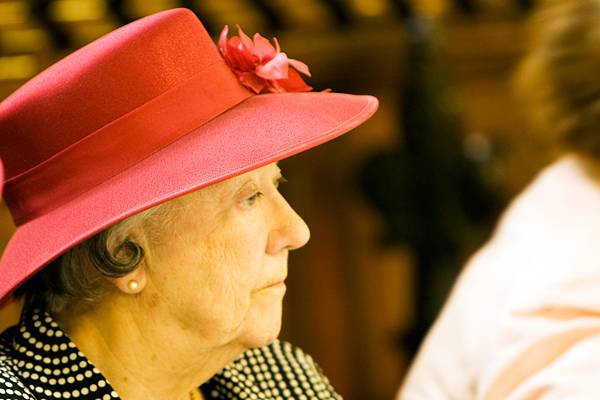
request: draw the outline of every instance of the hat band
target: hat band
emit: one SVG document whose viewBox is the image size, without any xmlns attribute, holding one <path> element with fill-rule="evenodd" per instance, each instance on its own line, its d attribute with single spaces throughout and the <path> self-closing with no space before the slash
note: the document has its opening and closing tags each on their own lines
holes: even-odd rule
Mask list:
<svg viewBox="0 0 600 400">
<path fill-rule="evenodd" d="M 156 97 L 99 129 L 27 171 L 8 180 L 5 187 L 5 199 L 17 227 L 66 203 L 139 162 L 253 95 L 243 87 L 222 60 L 205 69 L 200 74 Z"/>
</svg>

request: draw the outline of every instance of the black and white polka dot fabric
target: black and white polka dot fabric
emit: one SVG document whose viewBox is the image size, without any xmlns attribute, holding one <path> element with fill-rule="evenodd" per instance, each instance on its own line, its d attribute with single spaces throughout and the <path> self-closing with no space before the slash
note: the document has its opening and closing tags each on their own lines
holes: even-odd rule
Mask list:
<svg viewBox="0 0 600 400">
<path fill-rule="evenodd" d="M 242 356 L 215 376 L 201 388 L 207 399 L 246 399 L 277 400 L 298 399 L 302 400 L 333 399 L 340 399 L 311 357 L 288 343 L 282 342 L 276 342 L 270 346 L 247 351 Z"/>
<path fill-rule="evenodd" d="M 49 314 L 34 308 L 24 311 L 19 325 L 10 328 L 0 335 L 0 400 L 47 399 L 77 399 L 110 400 L 120 398 L 103 375 L 74 345 Z M 277 341 L 269 346 L 258 349 L 249 350 L 200 387 L 206 399 L 313 400 L 341 399 L 311 357 L 288 343 Z"/>
</svg>

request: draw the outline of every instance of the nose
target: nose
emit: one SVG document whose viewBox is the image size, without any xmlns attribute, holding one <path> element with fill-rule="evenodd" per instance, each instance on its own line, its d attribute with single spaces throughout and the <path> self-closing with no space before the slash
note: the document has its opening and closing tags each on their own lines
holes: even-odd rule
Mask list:
<svg viewBox="0 0 600 400">
<path fill-rule="evenodd" d="M 268 254 L 275 254 L 285 250 L 292 250 L 300 248 L 306 244 L 310 238 L 310 231 L 307 225 L 304 221 L 281 195 L 278 194 L 279 200 L 277 203 L 276 212 L 274 216 L 275 222 L 269 236 L 267 247 Z"/>
</svg>

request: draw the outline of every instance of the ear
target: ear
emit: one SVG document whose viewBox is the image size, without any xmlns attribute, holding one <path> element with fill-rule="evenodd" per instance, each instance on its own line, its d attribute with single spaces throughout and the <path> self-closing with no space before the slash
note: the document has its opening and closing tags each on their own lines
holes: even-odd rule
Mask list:
<svg viewBox="0 0 600 400">
<path fill-rule="evenodd" d="M 134 295 L 142 292 L 147 284 L 147 275 L 145 266 L 141 263 L 135 270 L 122 277 L 110 279 L 119 291 L 120 290 L 122 293 L 127 294 Z"/>
<path fill-rule="evenodd" d="M 139 264 L 129 273 L 121 277 L 109 279 L 121 293 L 126 294 L 134 295 L 142 292 L 146 286 L 148 281 L 147 270 L 147 259 L 149 255 L 147 239 L 143 230 L 138 226 L 134 226 L 129 229 L 114 237 L 114 242 L 109 245 L 115 246 L 118 243 L 123 244 L 127 242 L 134 247 L 127 246 L 123 247 L 123 253 L 129 261 L 132 253 L 142 254 Z M 113 253 L 116 251 L 115 257 L 119 258 L 120 254 L 118 249 L 112 249 Z"/>
</svg>

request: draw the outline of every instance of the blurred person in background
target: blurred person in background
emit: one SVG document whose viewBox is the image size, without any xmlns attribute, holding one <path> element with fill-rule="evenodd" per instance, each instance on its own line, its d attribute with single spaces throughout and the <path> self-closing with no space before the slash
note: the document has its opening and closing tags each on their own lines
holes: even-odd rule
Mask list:
<svg viewBox="0 0 600 400">
<path fill-rule="evenodd" d="M 545 2 L 536 16 L 534 41 L 517 74 L 518 89 L 524 100 L 534 131 L 561 145 L 561 152 L 507 208 L 489 242 L 470 260 L 455 286 L 450 297 L 422 346 L 398 395 L 400 400 L 471 399 L 561 399 L 593 399 L 600 393 L 600 272 L 600 0 L 567 0 Z"/>
<path fill-rule="evenodd" d="M 309 229 L 277 190 L 283 179 L 277 161 L 340 136 L 368 119 L 378 107 L 376 98 L 327 92 L 311 93 L 299 73 L 309 74 L 305 64 L 289 58 L 260 35 L 227 37 L 227 28 L 222 31 L 218 50 L 196 16 L 187 9 L 173 9 L 133 22 L 82 48 L 38 75 L 0 104 L 0 151 L 6 167 L 5 200 L 18 227 L 0 260 L 0 300 L 13 295 L 26 301 L 19 323 L 0 334 L 0 399 L 82 398 L 87 399 L 255 399 L 340 398 L 311 357 L 291 345 L 278 341 L 289 251 L 302 247 L 309 239 Z"/>
</svg>

